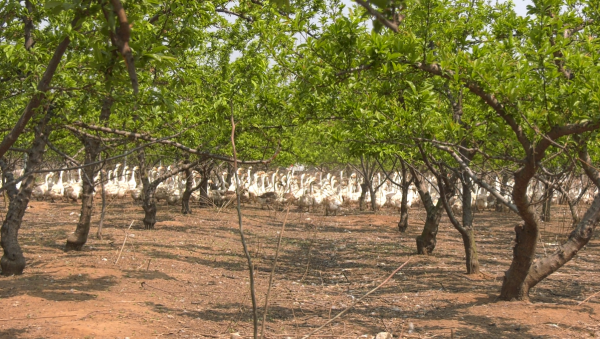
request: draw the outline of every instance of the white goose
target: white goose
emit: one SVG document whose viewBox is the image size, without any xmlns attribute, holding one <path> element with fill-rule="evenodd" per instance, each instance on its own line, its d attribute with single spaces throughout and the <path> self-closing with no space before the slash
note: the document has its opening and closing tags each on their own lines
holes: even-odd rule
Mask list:
<svg viewBox="0 0 600 339">
<path fill-rule="evenodd" d="M 32 196 L 37 200 L 43 200 L 48 193 L 49 189 L 52 186 L 49 186 L 49 179 L 55 174 L 51 172 L 47 174 L 46 174 L 44 183 L 34 188 L 32 192 Z"/>
<path fill-rule="evenodd" d="M 57 183 L 53 185 L 51 190 L 49 192 L 50 197 L 52 202 L 55 202 L 55 199 L 61 199 L 64 197 L 63 176 L 63 171 L 59 171 L 59 178 Z"/>
<path fill-rule="evenodd" d="M 73 200 L 73 202 L 77 202 L 77 200 L 81 198 L 82 190 L 82 185 L 83 183 L 81 173 L 81 168 L 80 170 L 79 168 L 78 173 L 79 178 L 77 182 L 73 182 L 65 193 L 69 199 Z"/>
</svg>

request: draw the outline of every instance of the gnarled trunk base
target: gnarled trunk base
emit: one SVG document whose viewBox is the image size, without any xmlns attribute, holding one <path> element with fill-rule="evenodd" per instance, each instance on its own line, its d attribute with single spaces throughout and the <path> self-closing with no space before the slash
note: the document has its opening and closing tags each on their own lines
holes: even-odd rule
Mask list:
<svg viewBox="0 0 600 339">
<path fill-rule="evenodd" d="M 500 295 L 499 299 L 508 301 L 519 300 L 528 300 L 529 286 L 525 284 L 525 280 L 529 272 L 530 268 L 535 256 L 536 246 L 539 234 L 537 225 L 528 225 L 519 224 L 515 226 L 516 244 L 513 250 L 513 260 L 510 267 L 505 273 Z"/>
<path fill-rule="evenodd" d="M 401 211 L 401 215 L 400 220 L 398 224 L 398 228 L 401 233 L 405 233 L 408 227 L 408 213 L 405 211 Z"/>
<path fill-rule="evenodd" d="M 147 194 L 144 200 L 143 207 L 145 214 L 143 221 L 144 227 L 146 229 L 154 229 L 156 222 L 156 215 L 157 211 L 156 204 L 153 198 L 153 194 Z"/>
<path fill-rule="evenodd" d="M 94 187 L 87 180 L 83 180 L 82 205 L 80 218 L 76 228 L 75 232 L 68 236 L 64 251 L 80 251 L 86 243 L 90 229 L 93 206 L 93 191 Z M 90 173 L 87 173 L 89 178 L 94 178 L 94 166 L 89 166 Z"/>
<path fill-rule="evenodd" d="M 29 174 L 22 183 L 17 195 L 10 201 L 7 214 L 0 230 L 1 238 L 0 243 L 3 249 L 3 256 L 0 260 L 0 265 L 3 275 L 18 275 L 22 274 L 26 264 L 21 248 L 18 242 L 18 233 L 34 187 L 35 181 L 33 174 Z M 37 126 L 35 136 L 26 165 L 26 171 L 29 172 L 38 168 L 42 160 L 45 149 L 45 144 L 44 140 L 50 132 L 47 123 L 50 118 L 51 113 L 50 110 Z M 13 183 L 10 188 L 13 192 L 16 187 Z"/>
<path fill-rule="evenodd" d="M 466 231 L 465 234 L 461 234 L 463 240 L 463 244 L 465 249 L 466 263 L 466 268 L 467 274 L 480 274 L 480 267 L 478 259 L 477 249 L 475 240 L 474 231 L 473 227 L 464 227 Z"/>
</svg>

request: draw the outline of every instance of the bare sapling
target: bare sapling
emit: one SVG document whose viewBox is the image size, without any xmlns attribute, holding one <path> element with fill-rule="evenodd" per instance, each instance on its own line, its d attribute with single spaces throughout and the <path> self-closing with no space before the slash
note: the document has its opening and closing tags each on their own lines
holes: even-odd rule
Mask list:
<svg viewBox="0 0 600 339">
<path fill-rule="evenodd" d="M 234 161 L 234 168 L 236 187 L 237 210 L 239 229 L 243 250 L 248 262 L 250 285 L 250 291 L 252 303 L 253 317 L 253 338 L 258 339 L 258 319 L 256 295 L 255 291 L 254 270 L 251 256 L 248 250 L 244 235 L 242 219 L 240 195 L 240 185 L 239 178 L 237 174 L 237 156 L 235 144 L 235 121 L 233 115 L 233 103 L 230 103 L 231 107 L 231 123 L 232 127 L 231 138 L 232 150 Z"/>
<path fill-rule="evenodd" d="M 281 243 L 285 227 L 289 213 L 289 208 L 288 206 L 286 213 L 281 229 L 279 233 L 277 245 L 275 255 L 273 266 L 270 275 L 269 280 L 268 287 L 265 299 L 265 303 L 262 322 L 261 327 L 261 333 L 260 337 L 264 339 L 264 334 L 268 310 L 268 306 L 271 289 L 273 281 L 274 274 L 276 269 Z"/>
</svg>

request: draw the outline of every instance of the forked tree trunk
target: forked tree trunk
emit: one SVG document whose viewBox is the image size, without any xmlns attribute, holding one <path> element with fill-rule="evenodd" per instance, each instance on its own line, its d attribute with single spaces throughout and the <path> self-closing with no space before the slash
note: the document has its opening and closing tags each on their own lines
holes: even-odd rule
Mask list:
<svg viewBox="0 0 600 339">
<path fill-rule="evenodd" d="M 159 184 L 164 181 L 182 171 L 184 171 L 197 165 L 198 161 L 187 164 L 179 168 L 166 173 L 158 177 L 154 181 L 150 182 L 146 172 L 144 171 L 142 175 L 143 193 L 143 201 L 142 206 L 144 210 L 145 214 L 143 221 L 145 229 L 154 229 L 156 222 L 156 215 L 157 209 L 156 205 L 155 192 Z M 144 160 L 144 156 L 140 156 L 140 160 Z"/>
<path fill-rule="evenodd" d="M 560 246 L 554 253 L 546 256 L 536 261 L 528 266 L 525 276 L 519 282 L 523 270 L 522 266 L 517 266 L 517 269 L 513 271 L 513 266 L 515 266 L 515 261 L 521 259 L 526 252 L 519 245 L 531 240 L 529 235 L 534 232 L 525 233 L 528 227 L 521 227 L 517 226 L 517 244 L 515 247 L 515 257 L 510 269 L 506 272 L 501 292 L 500 298 L 504 300 L 529 300 L 528 292 L 531 288 L 564 265 L 574 257 L 578 252 L 582 248 L 589 242 L 594 233 L 596 225 L 600 219 L 600 195 L 597 195 L 585 214 L 575 229 L 571 233 L 567 241 Z M 585 171 L 587 176 L 591 179 L 596 186 L 600 188 L 600 174 L 595 168 L 590 165 L 592 162 L 587 151 L 587 145 L 584 144 L 579 153 L 581 164 Z M 531 247 L 535 248 L 535 243 Z"/>
<path fill-rule="evenodd" d="M 0 261 L 0 265 L 2 269 L 2 274 L 6 276 L 22 274 L 25 267 L 25 259 L 18 241 L 18 233 L 34 187 L 35 181 L 34 174 L 29 174 L 22 183 L 18 192 L 14 198 L 10 201 L 8 210 L 4 221 L 0 231 L 1 237 L 1 244 L 4 253 Z M 42 119 L 36 128 L 35 135 L 26 165 L 26 171 L 31 172 L 38 168 L 41 163 L 45 149 L 45 141 L 51 130 L 47 125 L 51 112 L 49 111 Z"/>
</svg>

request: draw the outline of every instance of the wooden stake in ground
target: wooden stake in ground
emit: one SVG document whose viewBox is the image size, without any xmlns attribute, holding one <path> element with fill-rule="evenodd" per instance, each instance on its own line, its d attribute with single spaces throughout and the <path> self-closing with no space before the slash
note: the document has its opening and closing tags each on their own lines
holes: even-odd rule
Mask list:
<svg viewBox="0 0 600 339">
<path fill-rule="evenodd" d="M 306 339 L 319 331 L 332 322 L 346 313 L 358 303 L 377 290 L 390 280 L 393 276 L 405 266 L 410 260 L 410 258 L 400 266 L 386 278 L 383 282 L 373 289 L 360 298 L 358 299 L 345 309 L 332 318 L 324 324 L 318 328 L 314 330 L 308 334 L 302 337 L 302 339 Z"/>
<path fill-rule="evenodd" d="M 268 288 L 265 299 L 265 303 L 262 322 L 261 327 L 261 333 L 260 338 L 264 338 L 264 334 L 265 328 L 268 309 L 268 305 L 273 279 L 274 273 L 276 269 L 279 252 L 282 238 L 287 220 L 289 213 L 289 207 L 288 207 L 282 226 L 278 239 L 273 267 L 270 274 Z"/>
<path fill-rule="evenodd" d="M 130 228 L 131 228 L 135 221 L 136 220 L 134 220 L 127 229 L 126 232 L 125 236 L 124 241 L 121 248 L 119 252 L 119 254 L 115 262 L 115 264 L 117 264 L 119 260 L 126 242 L 126 241 L 128 237 L 128 232 Z"/>
</svg>

